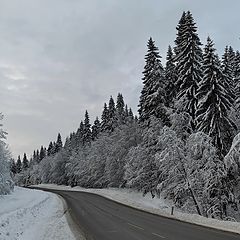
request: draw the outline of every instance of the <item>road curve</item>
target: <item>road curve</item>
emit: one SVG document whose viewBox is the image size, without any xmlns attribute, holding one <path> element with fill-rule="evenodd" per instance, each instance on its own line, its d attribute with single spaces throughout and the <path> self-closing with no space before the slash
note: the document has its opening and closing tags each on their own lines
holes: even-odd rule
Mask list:
<svg viewBox="0 0 240 240">
<path fill-rule="evenodd" d="M 81 232 L 83 232 L 87 240 L 159 240 L 163 239 L 170 240 L 233 240 L 240 239 L 240 235 L 198 226 L 159 216 L 128 207 L 105 198 L 94 194 L 82 192 L 44 189 L 46 191 L 58 194 L 65 199 L 70 213 L 74 222 L 81 228 Z"/>
</svg>

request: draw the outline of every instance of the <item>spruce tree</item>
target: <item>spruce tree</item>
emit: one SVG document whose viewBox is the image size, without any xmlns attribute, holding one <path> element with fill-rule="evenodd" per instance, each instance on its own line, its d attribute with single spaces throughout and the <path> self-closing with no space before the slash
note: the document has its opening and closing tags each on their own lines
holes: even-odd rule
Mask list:
<svg viewBox="0 0 240 240">
<path fill-rule="evenodd" d="M 60 133 L 58 133 L 57 140 L 55 147 L 55 153 L 59 152 L 62 148 L 62 146 L 63 146 L 61 137 Z"/>
<path fill-rule="evenodd" d="M 97 116 L 92 127 L 92 138 L 93 140 L 97 139 L 99 134 L 101 130 L 101 124 L 98 118 Z"/>
<path fill-rule="evenodd" d="M 236 100 L 235 98 L 236 102 L 237 107 L 238 105 L 238 110 L 240 110 L 240 82 L 240 52 L 238 51 L 237 50 L 235 57 L 235 63 L 234 76 L 235 88 L 234 91 L 235 89 Z"/>
<path fill-rule="evenodd" d="M 165 90 L 166 94 L 166 106 L 171 107 L 173 106 L 173 101 L 176 95 L 176 89 L 175 85 L 176 79 L 175 67 L 173 53 L 171 46 L 168 47 L 168 48 L 166 60 L 165 74 L 166 82 L 166 86 Z"/>
<path fill-rule="evenodd" d="M 84 125 L 83 121 L 81 121 L 78 129 L 77 130 L 76 134 L 73 134 L 71 139 L 72 147 L 74 148 L 78 148 L 83 146 L 83 139 L 84 129 Z"/>
<path fill-rule="evenodd" d="M 37 148 L 36 155 L 36 163 L 39 163 L 40 161 L 40 154 L 38 149 Z"/>
<path fill-rule="evenodd" d="M 84 147 L 86 145 L 90 145 L 92 137 L 91 130 L 91 125 L 90 123 L 88 111 L 86 109 L 84 122 L 83 135 L 83 143 Z"/>
<path fill-rule="evenodd" d="M 228 111 L 230 110 L 233 100 L 225 88 L 224 83 L 224 74 L 223 74 L 217 58 L 215 54 L 214 44 L 210 38 L 207 39 L 207 44 L 204 49 L 203 62 L 203 78 L 199 85 L 199 88 L 197 96 L 199 100 L 199 104 L 197 114 L 198 130 L 204 132 L 210 136 L 213 140 L 213 144 L 219 149 L 220 156 L 226 154 L 232 139 L 231 131 L 235 126 L 234 124 L 228 116 Z"/>
<path fill-rule="evenodd" d="M 29 164 L 29 168 L 33 168 L 32 167 L 34 163 L 33 162 L 33 157 L 30 157 Z"/>
<path fill-rule="evenodd" d="M 14 159 L 11 158 L 10 163 L 10 171 L 15 175 L 17 173 L 17 169 L 16 164 L 14 160 Z"/>
<path fill-rule="evenodd" d="M 76 133 L 75 132 L 71 132 L 73 133 L 70 133 L 69 140 L 69 151 L 71 151 L 75 149 L 76 149 L 77 143 L 76 137 Z"/>
<path fill-rule="evenodd" d="M 65 140 L 64 147 L 64 149 L 70 153 L 72 149 L 71 148 L 71 142 L 70 137 L 67 136 Z M 71 137 L 72 132 L 70 135 Z"/>
<path fill-rule="evenodd" d="M 225 89 L 227 90 L 228 94 L 230 94 L 233 99 L 235 99 L 235 94 L 234 87 L 235 89 L 234 76 L 234 72 L 233 59 L 231 59 L 231 57 L 229 53 L 229 49 L 228 46 L 226 46 L 225 51 L 222 58 L 222 67 L 223 71 L 222 71 L 225 76 L 224 85 Z"/>
<path fill-rule="evenodd" d="M 181 52 L 182 45 L 184 32 L 185 28 L 186 20 L 186 12 L 184 11 L 182 15 L 176 28 L 177 32 L 177 37 L 176 37 L 174 50 L 175 56 L 178 56 Z"/>
<path fill-rule="evenodd" d="M 238 51 L 236 51 L 235 56 L 234 63 L 235 61 L 234 65 L 235 69 L 234 67 L 234 76 L 236 77 L 240 75 L 239 69 L 240 59 L 240 52 Z"/>
<path fill-rule="evenodd" d="M 109 112 L 107 106 L 107 105 L 105 102 L 104 105 L 103 111 L 101 117 L 101 132 L 103 132 L 107 131 L 107 127 L 108 128 L 107 126 L 109 117 Z"/>
<path fill-rule="evenodd" d="M 26 153 L 24 153 L 22 164 L 22 169 L 25 170 L 29 167 L 29 162 L 27 158 Z"/>
<path fill-rule="evenodd" d="M 236 54 L 232 46 L 229 46 L 228 50 L 229 58 L 230 62 L 234 65 L 235 59 Z"/>
<path fill-rule="evenodd" d="M 236 54 L 234 50 L 231 46 L 229 46 L 228 51 L 228 56 L 229 62 L 231 65 L 233 69 L 233 75 L 235 79 L 236 64 Z"/>
<path fill-rule="evenodd" d="M 131 108 L 129 108 L 128 121 L 129 119 L 131 123 L 134 119 L 134 115 Z"/>
<path fill-rule="evenodd" d="M 53 145 L 52 140 L 49 144 L 47 151 L 47 156 L 48 156 L 52 155 L 53 151 Z M 35 153 L 35 151 L 33 152 Z M 35 158 L 34 156 L 33 158 Z M 35 155 L 36 154 L 34 154 L 34 155 Z"/>
<path fill-rule="evenodd" d="M 126 119 L 129 115 L 129 112 L 128 105 L 126 103 L 124 111 L 125 113 Z"/>
<path fill-rule="evenodd" d="M 16 163 L 16 172 L 19 173 L 22 171 L 22 164 L 20 156 L 19 155 Z"/>
<path fill-rule="evenodd" d="M 33 162 L 35 165 L 36 159 L 36 151 L 34 149 L 33 155 L 32 159 L 33 157 Z"/>
<path fill-rule="evenodd" d="M 109 132 L 113 132 L 117 124 L 116 111 L 115 103 L 113 97 L 111 96 L 109 101 L 108 110 L 108 119 L 107 128 Z"/>
<path fill-rule="evenodd" d="M 235 67 L 235 93 L 236 97 L 235 102 L 235 106 L 237 109 L 239 113 L 240 111 L 240 53 L 238 52 L 236 52 Z"/>
<path fill-rule="evenodd" d="M 202 77 L 201 64 L 202 60 L 202 56 L 201 43 L 197 33 L 197 28 L 191 13 L 189 12 L 182 14 L 184 15 L 184 19 L 178 27 L 178 33 L 177 38 L 175 42 L 177 45 L 175 48 L 176 55 L 175 58 L 176 65 L 177 83 L 177 93 L 178 91 L 177 99 L 178 101 L 177 106 L 178 110 L 187 112 L 191 116 L 191 121 L 190 123 L 193 130 L 195 130 L 195 119 L 197 104 L 197 100 L 196 96 L 198 84 Z"/>
<path fill-rule="evenodd" d="M 142 88 L 139 104 L 139 118 L 141 122 L 143 122 L 150 119 L 151 115 L 161 119 L 165 123 L 167 118 L 166 113 L 164 106 L 165 102 L 165 85 L 164 70 L 160 60 L 161 58 L 158 49 L 155 45 L 155 43 L 152 38 L 150 38 L 147 45 L 148 49 L 147 53 L 145 56 L 145 64 L 143 74 L 144 75 L 142 79 L 143 81 L 143 90 Z"/>
<path fill-rule="evenodd" d="M 40 151 L 39 158 L 40 162 L 44 157 L 45 159 L 46 153 L 46 152 L 43 146 L 41 146 Z"/>
<path fill-rule="evenodd" d="M 116 114 L 117 116 L 118 124 L 120 124 L 120 125 L 124 123 L 126 116 L 124 111 L 124 107 L 125 105 L 123 97 L 121 93 L 118 93 L 116 107 Z"/>
<path fill-rule="evenodd" d="M 134 121 L 137 123 L 139 120 L 137 115 L 134 116 Z"/>
</svg>

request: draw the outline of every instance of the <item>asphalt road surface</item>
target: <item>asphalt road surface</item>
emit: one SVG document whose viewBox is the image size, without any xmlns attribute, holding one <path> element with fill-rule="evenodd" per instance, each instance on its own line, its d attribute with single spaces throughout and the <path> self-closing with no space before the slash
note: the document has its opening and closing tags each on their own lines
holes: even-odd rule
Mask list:
<svg viewBox="0 0 240 240">
<path fill-rule="evenodd" d="M 182 222 L 151 214 L 128 207 L 94 194 L 81 192 L 53 190 L 45 190 L 58 194 L 65 199 L 69 211 L 72 219 L 84 234 L 87 240 L 160 240 L 164 239 L 169 240 L 233 240 L 240 239 L 240 235 L 224 232 Z"/>
</svg>

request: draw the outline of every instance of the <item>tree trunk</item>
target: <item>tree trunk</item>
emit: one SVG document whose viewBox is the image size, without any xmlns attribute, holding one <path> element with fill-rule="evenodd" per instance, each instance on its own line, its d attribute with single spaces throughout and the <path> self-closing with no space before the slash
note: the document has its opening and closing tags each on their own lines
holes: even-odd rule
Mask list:
<svg viewBox="0 0 240 240">
<path fill-rule="evenodd" d="M 198 207 L 198 203 L 195 196 L 193 191 L 189 183 L 188 181 L 188 183 L 189 189 L 193 200 L 197 211 L 199 215 L 203 216 L 202 215 L 199 205 Z"/>
</svg>

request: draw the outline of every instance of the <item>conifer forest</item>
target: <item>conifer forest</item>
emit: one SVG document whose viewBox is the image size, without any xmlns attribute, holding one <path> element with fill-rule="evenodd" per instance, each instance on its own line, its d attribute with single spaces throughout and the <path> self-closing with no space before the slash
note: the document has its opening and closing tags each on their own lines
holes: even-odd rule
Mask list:
<svg viewBox="0 0 240 240">
<path fill-rule="evenodd" d="M 8 193 L 12 187 L 11 175 L 16 185 L 25 186 L 42 183 L 50 183 L 74 187 L 79 186 L 86 188 L 128 188 L 141 192 L 143 196 L 150 193 L 153 199 L 162 197 L 171 201 L 177 207 L 190 213 L 195 213 L 206 217 L 226 220 L 231 219 L 240 220 L 240 84 L 240 51 L 227 45 L 222 56 L 217 51 L 223 52 L 223 49 L 216 49 L 211 35 L 206 39 L 200 39 L 197 25 L 191 12 L 185 10 L 176 26 L 176 37 L 165 53 L 160 51 L 154 40 L 151 36 L 146 43 L 146 54 L 141 58 L 146 62 L 142 71 L 142 89 L 139 97 L 138 112 L 133 112 L 131 107 L 124 99 L 123 93 L 115 93 L 103 104 L 101 116 L 90 116 L 87 109 L 83 120 L 79 119 L 79 127 L 71 131 L 65 140 L 60 133 L 49 143 L 44 143 L 32 152 L 31 156 L 24 155 L 15 160 L 11 158 L 4 141 L 0 141 L 0 192 L 4 194 Z M 4 140 L 5 134 L 3 129 L 0 133 L 0 138 Z M 10 173 L 7 168 L 10 160 Z"/>
</svg>

